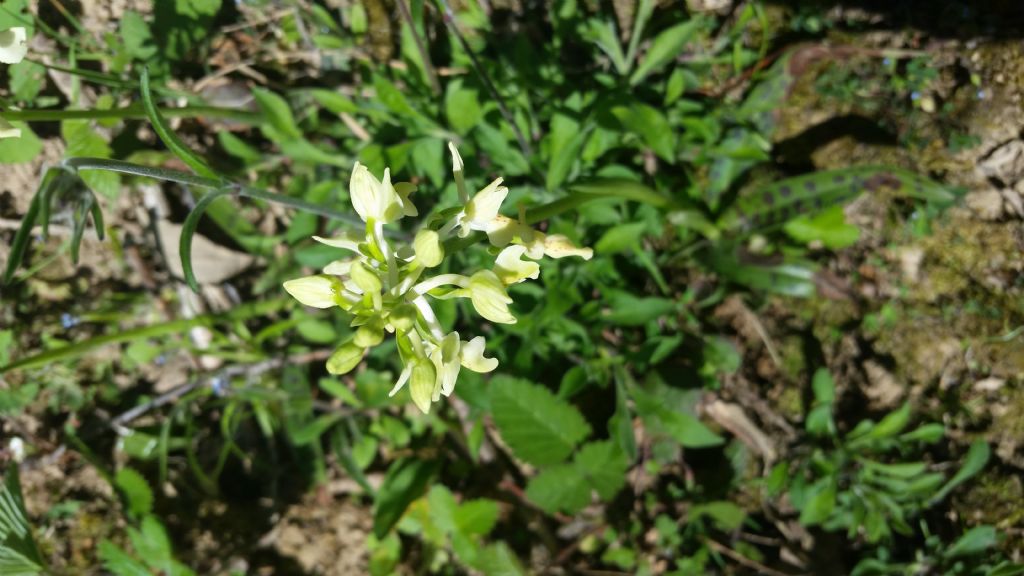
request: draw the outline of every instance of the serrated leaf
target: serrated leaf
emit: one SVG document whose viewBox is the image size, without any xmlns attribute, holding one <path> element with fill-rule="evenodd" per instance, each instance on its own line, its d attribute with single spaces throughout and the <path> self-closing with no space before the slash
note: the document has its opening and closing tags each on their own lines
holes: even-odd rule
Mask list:
<svg viewBox="0 0 1024 576">
<path fill-rule="evenodd" d="M 21 130 L 21 136 L 17 138 L 8 138 L 0 139 L 0 164 L 19 164 L 32 161 L 42 151 L 43 145 L 41 141 L 26 123 L 18 121 L 11 121 L 12 126 Z"/>
<path fill-rule="evenodd" d="M 499 509 L 495 501 L 487 499 L 478 499 L 464 502 L 455 510 L 454 520 L 458 531 L 468 535 L 485 536 L 492 530 L 498 519 Z"/>
<path fill-rule="evenodd" d="M 573 464 L 588 486 L 597 492 L 601 498 L 607 501 L 613 498 L 625 483 L 629 462 L 625 454 L 612 441 L 590 442 L 581 449 L 574 458 Z"/>
<path fill-rule="evenodd" d="M 486 576 L 526 576 L 527 572 L 523 568 L 513 552 L 508 547 L 505 543 L 500 542 L 486 547 L 480 553 L 477 559 L 477 563 L 475 567 L 479 570 Z"/>
<path fill-rule="evenodd" d="M 693 37 L 702 22 L 697 17 L 686 22 L 676 25 L 665 30 L 656 36 L 645 55 L 630 78 L 630 84 L 634 86 L 638 85 L 650 74 L 659 70 L 682 52 L 686 45 Z"/>
<path fill-rule="evenodd" d="M 115 477 L 115 486 L 123 493 L 128 504 L 129 511 L 137 518 L 149 514 L 152 510 L 154 498 L 152 491 L 148 483 L 142 475 L 134 469 L 125 467 L 119 470 Z"/>
<path fill-rule="evenodd" d="M 576 408 L 557 397 L 547 389 L 527 381 L 502 376 L 493 379 L 491 385 L 491 402 L 494 421 L 503 438 L 517 457 L 529 463 L 540 466 L 558 464 L 568 457 L 579 442 L 589 435 L 590 427 Z"/>
<path fill-rule="evenodd" d="M 575 466 L 567 465 L 559 465 L 544 470 L 530 480 L 527 485 L 526 492 L 527 498 L 545 511 L 551 514 L 561 511 L 571 514 L 575 514 L 584 508 L 590 501 L 591 488 Z"/>
<path fill-rule="evenodd" d="M 648 426 L 652 432 L 667 435 L 683 446 L 693 448 L 700 448 L 716 446 L 723 443 L 724 439 L 710 430 L 702 423 L 694 415 L 674 409 L 662 399 L 646 391 L 633 387 L 630 392 L 636 405 L 637 412 Z"/>
</svg>

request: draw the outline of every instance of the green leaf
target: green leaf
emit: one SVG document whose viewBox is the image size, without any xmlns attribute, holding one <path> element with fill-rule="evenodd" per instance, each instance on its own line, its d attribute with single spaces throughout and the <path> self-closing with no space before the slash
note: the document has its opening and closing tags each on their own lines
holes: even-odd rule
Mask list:
<svg viewBox="0 0 1024 576">
<path fill-rule="evenodd" d="M 483 119 L 483 111 L 479 99 L 479 94 L 476 89 L 465 87 L 461 79 L 457 79 L 448 84 L 445 100 L 445 112 L 449 124 L 458 135 L 465 135 Z"/>
<path fill-rule="evenodd" d="M 418 172 L 427 176 L 432 184 L 438 188 L 443 187 L 446 168 L 444 157 L 445 150 L 443 141 L 437 138 L 423 138 L 415 141 L 411 148 L 411 158 L 415 167 Z"/>
<path fill-rule="evenodd" d="M 30 575 L 43 572 L 45 564 L 33 538 L 31 528 L 28 522 L 21 489 L 17 464 L 11 463 L 6 470 L 3 485 L 0 491 L 0 573 L 9 574 Z"/>
<path fill-rule="evenodd" d="M 159 50 L 149 26 L 141 15 L 137 12 L 128 10 L 122 15 L 120 23 L 120 35 L 126 51 L 129 56 L 136 60 L 145 61 L 155 56 Z"/>
<path fill-rule="evenodd" d="M 871 441 L 887 439 L 897 435 L 904 429 L 909 422 L 911 414 L 911 409 L 909 403 L 905 403 L 901 408 L 887 415 L 875 425 L 864 429 L 864 432 L 858 433 L 856 429 L 849 434 L 847 439 L 851 447 L 857 446 L 861 446 Z"/>
<path fill-rule="evenodd" d="M 616 407 L 613 415 L 609 422 L 609 433 L 630 461 L 635 461 L 638 454 L 635 435 L 633 428 L 633 419 L 629 409 L 627 392 L 624 384 L 616 378 Z"/>
<path fill-rule="evenodd" d="M 623 452 L 612 441 L 590 442 L 582 447 L 575 457 L 573 463 L 578 473 L 586 481 L 587 485 L 598 493 L 600 497 L 606 501 L 611 500 L 618 492 L 626 482 L 626 474 L 629 467 L 629 462 Z"/>
<path fill-rule="evenodd" d="M 61 133 L 67 145 L 65 153 L 66 157 L 80 157 L 111 158 L 112 151 L 105 139 L 93 128 L 89 121 L 81 120 L 66 120 L 61 123 Z M 82 181 L 92 190 L 110 199 L 115 199 L 119 196 L 121 178 L 119 174 L 103 170 L 89 170 L 78 174 Z"/>
<path fill-rule="evenodd" d="M 161 140 L 174 154 L 200 176 L 211 178 L 218 178 L 217 174 L 209 166 L 206 161 L 180 140 L 163 118 L 153 99 L 150 87 L 150 80 L 148 68 L 144 67 L 140 79 L 140 85 L 143 104 L 150 121 Z M 96 156 L 92 154 L 72 153 L 69 149 L 68 155 L 72 156 L 76 155 L 83 156 Z M 91 171 L 84 176 L 96 173 L 103 174 L 111 174 L 105 171 Z M 109 154 L 100 157 L 109 157 Z"/>
<path fill-rule="evenodd" d="M 674 409 L 666 399 L 638 388 L 632 388 L 631 393 L 636 405 L 637 412 L 649 427 L 651 432 L 667 435 L 683 446 L 693 448 L 702 448 L 716 446 L 724 443 L 724 439 L 710 430 L 692 414 Z"/>
<path fill-rule="evenodd" d="M 129 511 L 137 518 L 147 515 L 152 511 L 154 496 L 148 483 L 140 473 L 133 469 L 125 467 L 119 470 L 115 477 L 115 485 L 123 493 L 128 504 Z"/>
<path fill-rule="evenodd" d="M 345 417 L 341 414 L 335 413 L 333 414 L 323 414 L 307 424 L 291 433 L 291 440 L 297 446 L 302 446 L 310 444 L 319 440 L 319 438 L 338 422 Z"/>
<path fill-rule="evenodd" d="M 609 255 L 619 253 L 626 250 L 639 247 L 640 242 L 647 230 L 647 222 L 630 222 L 615 226 L 606 231 L 594 246 L 595 253 L 603 255 Z"/>
<path fill-rule="evenodd" d="M 606 294 L 605 300 L 611 307 L 611 312 L 602 318 L 609 323 L 626 326 L 641 326 L 647 323 L 669 315 L 674 315 L 678 304 L 670 299 L 655 297 L 638 297 L 623 291 L 611 291 Z"/>
<path fill-rule="evenodd" d="M 617 106 L 612 109 L 612 113 L 620 122 L 624 131 L 635 133 L 661 158 L 671 163 L 675 161 L 675 149 L 676 137 L 671 125 L 662 113 L 654 107 L 637 102 L 629 106 Z"/>
<path fill-rule="evenodd" d="M 199 222 L 203 214 L 213 201 L 232 192 L 228 189 L 218 189 L 208 193 L 200 199 L 186 217 L 182 227 L 179 242 L 179 255 L 181 259 L 182 271 L 187 284 L 195 293 L 199 293 L 199 288 L 192 264 L 191 249 L 192 240 Z"/>
<path fill-rule="evenodd" d="M 807 526 L 823 523 L 831 516 L 836 504 L 837 489 L 831 477 L 827 477 L 820 480 L 809 489 L 809 493 L 799 519 L 800 523 Z"/>
<path fill-rule="evenodd" d="M 302 133 L 297 124 L 288 102 L 281 96 L 271 91 L 260 88 L 253 89 L 253 94 L 268 124 L 263 127 L 267 137 L 279 144 L 283 142 L 302 138 Z"/>
<path fill-rule="evenodd" d="M 99 558 L 102 560 L 104 568 L 112 573 L 116 576 L 152 576 L 152 572 L 141 562 L 135 559 L 129 555 L 123 550 L 108 540 L 102 540 L 99 546 Z"/>
<path fill-rule="evenodd" d="M 775 228 L 802 214 L 814 214 L 833 206 L 846 203 L 865 191 L 873 192 L 889 188 L 903 195 L 943 205 L 951 203 L 956 197 L 942 186 L 908 171 L 890 167 L 870 166 L 859 166 L 848 168 L 819 172 L 787 179 L 754 189 L 738 201 L 735 208 L 722 222 L 724 226 L 744 230 Z"/>
<path fill-rule="evenodd" d="M 935 495 L 931 500 L 929 504 L 934 504 L 942 500 L 954 489 L 979 473 L 987 464 L 991 455 L 991 450 L 987 442 L 983 440 L 978 440 L 971 445 L 966 456 L 962 467 Z"/>
<path fill-rule="evenodd" d="M 576 408 L 570 404 L 559 399 L 547 389 L 527 381 L 499 375 L 491 381 L 491 401 L 494 421 L 503 438 L 518 458 L 538 466 L 550 465 L 562 462 L 568 457 L 579 442 L 589 435 L 590 427 Z"/>
<path fill-rule="evenodd" d="M 942 555 L 944 559 L 955 559 L 979 554 L 995 546 L 998 542 L 999 538 L 995 527 L 984 525 L 975 527 L 970 530 L 962 536 L 951 546 L 944 551 Z"/>
<path fill-rule="evenodd" d="M 17 138 L 10 138 L 0 139 L 0 165 L 7 164 L 19 164 L 29 162 L 35 159 L 42 150 L 43 146 L 42 142 L 25 122 L 11 121 L 12 126 L 21 129 L 21 136 Z"/>
<path fill-rule="evenodd" d="M 380 74 L 374 74 L 374 86 L 376 93 L 377 100 L 391 111 L 399 116 L 407 119 L 422 120 L 423 116 L 416 110 L 402 92 L 389 80 L 384 76 Z"/>
<path fill-rule="evenodd" d="M 734 503 L 727 501 L 717 501 L 692 506 L 689 511 L 691 519 L 707 518 L 711 519 L 718 529 L 727 532 L 731 532 L 739 528 L 742 524 L 746 517 L 746 512 Z"/>
<path fill-rule="evenodd" d="M 661 32 L 653 41 L 649 49 L 630 78 L 630 84 L 634 86 L 638 85 L 650 74 L 659 70 L 680 54 L 699 28 L 702 21 L 696 17 L 686 22 L 676 25 Z"/>
<path fill-rule="evenodd" d="M 561 511 L 571 514 L 577 513 L 589 504 L 591 490 L 585 479 L 573 465 L 559 465 L 544 470 L 528 482 L 526 490 L 526 495 L 529 500 L 550 514 Z"/>
<path fill-rule="evenodd" d="M 500 509 L 495 501 L 487 499 L 478 499 L 464 502 L 456 509 L 454 516 L 455 525 L 458 531 L 468 535 L 484 536 L 490 533 L 497 522 Z"/>
<path fill-rule="evenodd" d="M 374 505 L 373 533 L 378 538 L 383 538 L 399 520 L 411 503 L 422 495 L 439 467 L 439 462 L 421 460 L 414 458 L 405 458 L 395 462 L 389 469 L 377 494 Z"/>
<path fill-rule="evenodd" d="M 255 163 L 262 159 L 262 154 L 255 148 L 240 138 L 227 131 L 218 131 L 217 136 L 221 146 L 227 153 L 247 163 Z"/>
<path fill-rule="evenodd" d="M 482 572 L 485 576 L 526 576 L 527 572 L 523 568 L 513 552 L 508 547 L 505 543 L 501 542 L 486 547 L 481 552 L 477 560 L 476 568 Z"/>
<path fill-rule="evenodd" d="M 594 19 L 589 21 L 583 29 L 583 37 L 596 44 L 610 59 L 617 72 L 621 75 L 625 75 L 628 71 L 629 67 L 614 27 L 610 22 Z"/>
<path fill-rule="evenodd" d="M 486 123 L 479 123 L 474 130 L 480 149 L 486 153 L 494 162 L 501 165 L 506 175 L 511 176 L 519 176 L 529 172 L 529 165 L 518 148 L 514 147 L 500 130 Z"/>
</svg>

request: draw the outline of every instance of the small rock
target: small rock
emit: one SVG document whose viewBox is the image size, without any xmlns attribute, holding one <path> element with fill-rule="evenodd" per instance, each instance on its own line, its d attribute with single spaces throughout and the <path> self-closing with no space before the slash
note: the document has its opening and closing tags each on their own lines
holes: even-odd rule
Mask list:
<svg viewBox="0 0 1024 576">
<path fill-rule="evenodd" d="M 993 149 L 978 162 L 978 168 L 982 176 L 989 178 L 997 178 L 1007 185 L 1011 185 L 1024 179 L 1024 140 L 1013 140 Z"/>
<path fill-rule="evenodd" d="M 991 189 L 969 193 L 965 200 L 967 205 L 981 220 L 990 221 L 999 220 L 1003 215 L 1003 197 L 999 190 Z"/>
<path fill-rule="evenodd" d="M 911 283 L 917 283 L 920 279 L 920 272 L 925 253 L 924 249 L 917 247 L 905 247 L 899 250 L 898 255 L 901 271 L 905 280 Z"/>
<path fill-rule="evenodd" d="M 1006 381 L 1000 378 L 990 377 L 978 381 L 974 383 L 973 388 L 975 392 L 989 393 L 998 391 L 1005 385 Z"/>
</svg>

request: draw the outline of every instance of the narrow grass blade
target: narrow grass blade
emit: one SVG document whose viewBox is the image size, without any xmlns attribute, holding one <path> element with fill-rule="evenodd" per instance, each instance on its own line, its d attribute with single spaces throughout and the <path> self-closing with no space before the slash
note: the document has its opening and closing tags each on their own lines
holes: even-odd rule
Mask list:
<svg viewBox="0 0 1024 576">
<path fill-rule="evenodd" d="M 203 214 L 211 203 L 221 197 L 233 193 L 232 189 L 220 189 L 208 193 L 199 200 L 184 222 L 180 237 L 179 246 L 183 272 L 188 285 L 194 292 L 199 293 L 199 287 L 193 271 L 191 252 L 192 239 L 194 235 L 199 221 Z"/>
<path fill-rule="evenodd" d="M 10 249 L 7 266 L 4 275 L 4 284 L 9 285 L 14 276 L 14 274 L 21 262 L 27 249 L 31 235 L 31 231 L 35 223 L 38 216 L 43 198 L 43 194 L 37 191 L 32 200 L 20 227 L 16 233 Z"/>
<path fill-rule="evenodd" d="M 140 80 L 140 85 L 143 103 L 148 116 L 160 138 L 175 155 L 198 174 L 205 177 L 218 179 L 216 172 L 197 154 L 186 146 L 169 127 L 157 108 L 152 97 L 148 68 L 144 68 Z"/>
</svg>

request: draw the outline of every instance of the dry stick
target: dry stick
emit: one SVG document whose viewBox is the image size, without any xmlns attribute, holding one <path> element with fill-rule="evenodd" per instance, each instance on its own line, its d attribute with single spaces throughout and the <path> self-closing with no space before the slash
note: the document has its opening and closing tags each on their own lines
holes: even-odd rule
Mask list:
<svg viewBox="0 0 1024 576">
<path fill-rule="evenodd" d="M 770 576 L 794 576 L 788 573 L 779 571 L 764 565 L 742 555 L 728 547 L 712 539 L 708 538 L 704 542 L 714 550 L 727 556 L 745 567 L 755 570 L 760 573 Z"/>
<path fill-rule="evenodd" d="M 436 96 L 441 94 L 441 88 L 436 71 L 432 63 L 422 38 L 419 33 L 416 27 L 410 10 L 405 0 L 397 0 L 400 11 L 410 29 L 412 35 L 416 46 L 421 56 L 431 87 L 433 94 Z"/>
<path fill-rule="evenodd" d="M 446 0 L 437 0 L 442 8 L 444 21 L 446 25 L 456 37 L 462 47 L 469 57 L 475 70 L 498 105 L 501 113 L 514 132 L 522 152 L 529 159 L 533 155 L 529 144 L 516 123 L 504 100 L 487 74 L 469 45 L 466 39 L 458 28 L 454 14 Z"/>
<path fill-rule="evenodd" d="M 255 364 L 230 366 L 211 374 L 178 386 L 143 404 L 135 407 L 121 414 L 110 421 L 110 427 L 117 429 L 156 408 L 174 401 L 188 393 L 219 378 L 225 379 L 240 375 L 255 376 L 280 367 L 287 363 L 294 364 L 301 364 L 325 359 L 330 356 L 332 350 L 321 350 L 293 356 L 269 359 Z"/>
</svg>

